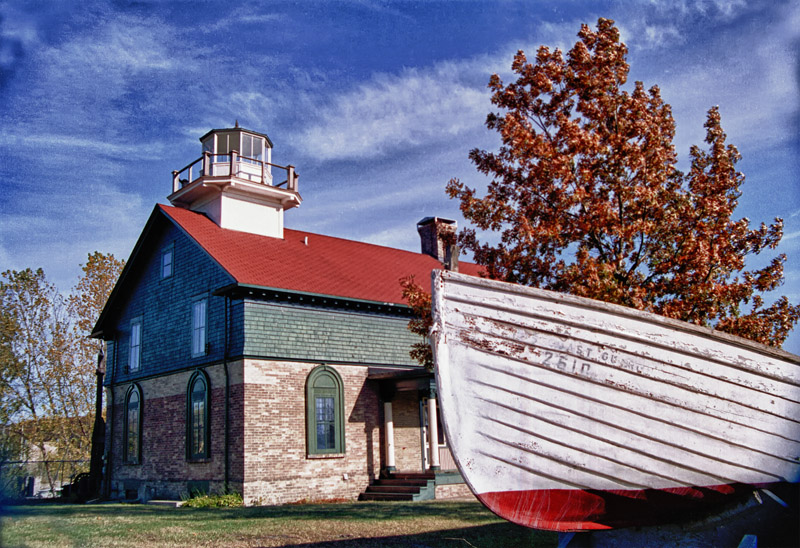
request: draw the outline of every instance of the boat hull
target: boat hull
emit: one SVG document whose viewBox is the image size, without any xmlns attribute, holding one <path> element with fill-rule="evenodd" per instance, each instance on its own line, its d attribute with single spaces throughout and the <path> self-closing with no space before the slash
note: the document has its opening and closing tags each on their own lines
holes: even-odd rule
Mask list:
<svg viewBox="0 0 800 548">
<path fill-rule="evenodd" d="M 592 490 L 570 489 L 530 490 L 480 493 L 476 496 L 488 509 L 507 520 L 531 528 L 566 532 L 610 529 L 661 524 L 686 519 L 696 519 L 703 514 L 752 495 L 754 485 L 724 485 L 703 487 L 688 487 L 668 489 L 626 490 Z"/>
<path fill-rule="evenodd" d="M 797 481 L 800 476 L 800 357 L 703 328 L 604 303 L 450 273 L 437 273 L 434 278 L 434 341 L 440 408 L 451 452 L 466 481 L 481 501 L 498 515 L 527 527 L 564 531 L 602 529 L 669 522 L 723 505 L 751 492 L 754 487 Z"/>
</svg>

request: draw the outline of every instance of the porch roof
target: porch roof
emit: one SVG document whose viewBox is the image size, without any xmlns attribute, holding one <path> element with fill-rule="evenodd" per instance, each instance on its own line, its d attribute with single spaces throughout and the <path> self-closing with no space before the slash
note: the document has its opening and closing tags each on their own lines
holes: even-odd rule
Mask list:
<svg viewBox="0 0 800 548">
<path fill-rule="evenodd" d="M 433 372 L 423 368 L 411 370 L 388 370 L 384 368 L 369 368 L 367 379 L 378 382 L 379 384 L 381 396 L 384 401 L 391 401 L 396 392 L 415 391 L 425 391 L 436 390 L 435 377 Z"/>
</svg>

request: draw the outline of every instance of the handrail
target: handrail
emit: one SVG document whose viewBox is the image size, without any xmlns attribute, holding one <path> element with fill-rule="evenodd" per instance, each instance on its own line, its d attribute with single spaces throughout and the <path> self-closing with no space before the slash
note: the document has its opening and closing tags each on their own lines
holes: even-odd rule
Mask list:
<svg viewBox="0 0 800 548">
<path fill-rule="evenodd" d="M 229 164 L 228 176 L 239 176 L 242 172 L 241 166 L 243 163 L 261 167 L 261 184 L 278 187 L 286 185 L 286 189 L 295 192 L 297 191 L 297 181 L 299 177 L 292 165 L 284 166 L 249 157 L 239 155 L 237 151 L 233 150 L 226 154 L 213 154 L 208 151 L 204 151 L 202 156 L 190 163 L 180 170 L 173 171 L 173 192 L 176 192 L 185 186 L 204 176 L 214 176 L 215 167 L 224 164 Z M 270 168 L 272 167 L 286 171 L 287 179 L 281 183 L 273 185 L 267 182 L 272 179 Z M 193 174 L 193 168 L 200 162 L 201 166 L 196 177 Z M 216 162 L 211 159 L 214 157 L 223 157 L 227 160 L 223 162 Z"/>
<path fill-rule="evenodd" d="M 202 155 L 201 157 L 187 165 L 183 168 L 179 170 L 175 171 L 172 172 L 174 173 L 181 173 L 192 167 L 197 163 L 203 160 L 203 159 Z"/>
</svg>

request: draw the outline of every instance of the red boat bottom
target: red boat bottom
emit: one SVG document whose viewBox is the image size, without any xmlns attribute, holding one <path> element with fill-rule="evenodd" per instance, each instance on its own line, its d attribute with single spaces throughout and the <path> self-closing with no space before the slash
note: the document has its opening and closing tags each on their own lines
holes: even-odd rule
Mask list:
<svg viewBox="0 0 800 548">
<path fill-rule="evenodd" d="M 629 490 L 590 490 L 568 489 L 508 491 L 477 494 L 478 499 L 495 514 L 513 523 L 532 528 L 559 531 L 578 531 L 608 529 L 666 523 L 689 517 L 718 508 L 752 492 L 754 487 L 749 485 L 737 484 L 663 489 Z"/>
</svg>

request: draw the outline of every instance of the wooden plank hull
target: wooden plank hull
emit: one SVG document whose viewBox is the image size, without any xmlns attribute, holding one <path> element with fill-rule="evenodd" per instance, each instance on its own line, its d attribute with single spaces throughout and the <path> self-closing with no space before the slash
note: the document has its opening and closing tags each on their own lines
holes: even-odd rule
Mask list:
<svg viewBox="0 0 800 548">
<path fill-rule="evenodd" d="M 434 344 L 440 405 L 449 445 L 462 475 L 480 500 L 500 516 L 528 527 L 565 531 L 611 528 L 664 522 L 722 504 L 759 486 L 800 480 L 800 357 L 696 326 L 605 303 L 446 272 L 434 275 Z"/>
</svg>

